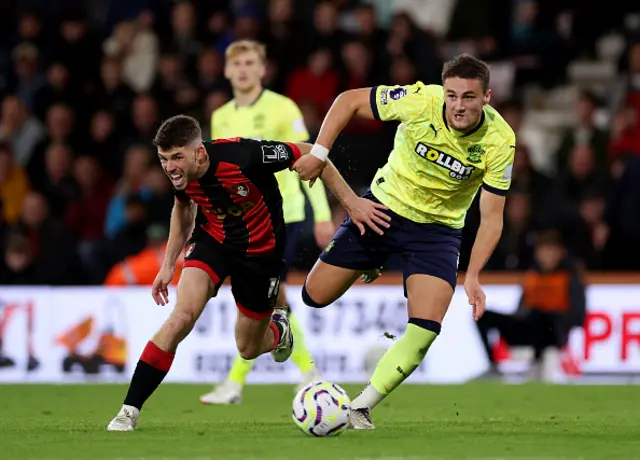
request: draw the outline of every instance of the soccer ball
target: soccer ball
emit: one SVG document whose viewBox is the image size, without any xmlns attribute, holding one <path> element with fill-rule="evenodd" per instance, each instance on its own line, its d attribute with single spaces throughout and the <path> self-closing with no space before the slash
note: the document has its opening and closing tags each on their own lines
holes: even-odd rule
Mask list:
<svg viewBox="0 0 640 460">
<path fill-rule="evenodd" d="M 292 417 L 295 424 L 306 434 L 319 437 L 332 436 L 338 436 L 346 429 L 351 410 L 349 396 L 340 386 L 326 381 L 316 381 L 302 388 L 295 397 L 293 401 L 293 413 Z"/>
</svg>

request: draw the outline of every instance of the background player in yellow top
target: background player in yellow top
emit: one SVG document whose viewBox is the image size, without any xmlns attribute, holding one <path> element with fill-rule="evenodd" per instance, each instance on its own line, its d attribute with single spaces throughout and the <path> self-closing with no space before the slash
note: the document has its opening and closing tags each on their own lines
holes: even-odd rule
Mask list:
<svg viewBox="0 0 640 460">
<path fill-rule="evenodd" d="M 322 308 L 338 299 L 363 272 L 381 266 L 391 253 L 399 252 L 402 257 L 409 321 L 405 334 L 382 357 L 369 383 L 352 404 L 351 428 L 372 429 L 370 410 L 407 378 L 418 366 L 439 333 L 456 285 L 461 232 L 466 213 L 479 188 L 483 188 L 480 200 L 481 220 L 464 283 L 475 321 L 479 319 L 485 308 L 485 295 L 478 281 L 478 275 L 497 244 L 502 232 L 505 196 L 509 188 L 515 148 L 515 134 L 500 115 L 490 106 L 489 69 L 485 63 L 468 55 L 461 55 L 445 64 L 442 74 L 443 86 L 418 83 L 406 86 L 385 86 L 347 91 L 337 98 L 325 119 L 316 143 L 308 156 L 293 165 L 303 179 L 315 180 L 336 137 L 354 115 L 385 120 L 401 120 L 395 136 L 394 147 L 385 166 L 378 171 L 365 198 L 387 205 L 390 223 L 377 219 L 385 234 L 366 231 L 362 224 L 346 219 L 308 276 L 303 291 L 305 304 Z"/>
<path fill-rule="evenodd" d="M 232 43 L 226 51 L 225 75 L 231 82 L 235 98 L 212 113 L 212 138 L 242 137 L 263 140 L 276 140 L 288 142 L 299 142 L 308 140 L 309 136 L 299 109 L 291 99 L 263 88 L 261 81 L 265 73 L 266 54 L 264 45 L 254 41 L 244 40 Z M 317 244 L 323 248 L 327 245 L 335 231 L 324 186 L 319 182 L 311 189 L 308 183 L 302 181 L 294 171 L 286 170 L 275 173 L 283 200 L 283 209 L 286 229 L 285 267 L 281 277 L 280 300 L 286 304 L 284 285 L 286 274 L 297 254 L 305 218 L 305 199 L 304 190 L 309 198 L 314 214 L 314 233 Z M 242 389 L 254 362 L 237 356 L 226 381 L 219 385 L 211 392 L 201 396 L 201 402 L 212 404 L 229 404 L 241 402 Z M 306 347 L 300 326 L 293 315 L 292 328 L 296 340 L 292 359 L 303 374 L 301 386 L 313 380 L 318 376 L 311 356 Z"/>
</svg>

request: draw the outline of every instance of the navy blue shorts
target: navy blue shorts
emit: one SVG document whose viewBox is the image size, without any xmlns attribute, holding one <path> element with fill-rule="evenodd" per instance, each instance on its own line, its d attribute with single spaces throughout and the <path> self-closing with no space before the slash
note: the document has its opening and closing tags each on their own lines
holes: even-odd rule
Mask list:
<svg viewBox="0 0 640 460">
<path fill-rule="evenodd" d="M 462 232 L 460 229 L 454 229 L 440 224 L 426 223 L 416 223 L 387 209 L 386 213 L 391 217 L 390 228 L 385 230 L 384 235 L 379 235 L 368 229 L 362 237 L 359 230 L 351 221 L 350 217 L 346 218 L 336 233 L 332 241 L 322 253 L 320 259 L 327 264 L 362 271 L 382 267 L 390 256 L 397 253 L 401 256 L 406 297 L 406 279 L 413 274 L 426 274 L 445 280 L 455 289 Z M 379 203 L 374 195 L 369 191 L 363 197 Z"/>
<path fill-rule="evenodd" d="M 286 236 L 284 252 L 284 265 L 280 275 L 280 281 L 285 282 L 287 278 L 287 274 L 293 265 L 298 254 L 304 230 L 304 222 L 295 222 L 293 223 L 286 224 L 285 228 Z"/>
</svg>

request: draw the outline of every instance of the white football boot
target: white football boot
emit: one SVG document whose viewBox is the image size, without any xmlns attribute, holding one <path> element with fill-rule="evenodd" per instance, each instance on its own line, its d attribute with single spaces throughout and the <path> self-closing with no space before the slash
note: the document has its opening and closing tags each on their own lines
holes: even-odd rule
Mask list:
<svg viewBox="0 0 640 460">
<path fill-rule="evenodd" d="M 271 354 L 275 362 L 285 362 L 291 355 L 293 350 L 294 338 L 291 330 L 289 321 L 290 311 L 289 309 L 276 308 L 271 316 L 271 320 L 281 325 L 282 329 L 282 333 L 277 345 L 271 353 Z"/>
<path fill-rule="evenodd" d="M 225 380 L 224 382 L 216 386 L 214 390 L 201 396 L 199 401 L 203 404 L 221 405 L 240 404 L 242 401 L 242 391 L 243 387 L 239 383 L 229 380 Z"/>
<path fill-rule="evenodd" d="M 352 408 L 348 424 L 348 429 L 362 430 L 371 430 L 376 429 L 372 422 L 369 408 L 358 408 L 354 409 Z"/>
<path fill-rule="evenodd" d="M 137 425 L 140 412 L 136 407 L 131 406 L 127 405 L 123 405 L 116 417 L 110 422 L 107 428 L 108 431 L 134 431 Z"/>
</svg>

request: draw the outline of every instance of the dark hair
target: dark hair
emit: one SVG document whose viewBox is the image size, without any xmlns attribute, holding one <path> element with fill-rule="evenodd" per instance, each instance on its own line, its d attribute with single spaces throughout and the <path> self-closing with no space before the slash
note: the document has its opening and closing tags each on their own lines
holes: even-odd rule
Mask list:
<svg viewBox="0 0 640 460">
<path fill-rule="evenodd" d="M 442 84 L 449 78 L 454 77 L 465 79 L 477 79 L 481 81 L 484 91 L 488 90 L 490 78 L 490 71 L 487 63 L 468 54 L 460 54 L 444 64 L 442 75 Z"/>
<path fill-rule="evenodd" d="M 173 148 L 179 148 L 187 146 L 193 142 L 202 138 L 202 131 L 199 122 L 194 118 L 184 115 L 178 115 L 170 118 L 163 122 L 157 132 L 153 141 L 153 144 L 163 151 L 167 151 Z"/>
<path fill-rule="evenodd" d="M 537 242 L 537 247 L 546 246 L 556 246 L 564 249 L 564 239 L 561 231 L 557 229 L 544 229 L 539 232 Z"/>
</svg>

